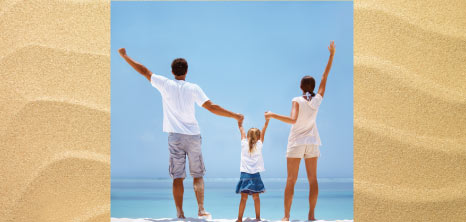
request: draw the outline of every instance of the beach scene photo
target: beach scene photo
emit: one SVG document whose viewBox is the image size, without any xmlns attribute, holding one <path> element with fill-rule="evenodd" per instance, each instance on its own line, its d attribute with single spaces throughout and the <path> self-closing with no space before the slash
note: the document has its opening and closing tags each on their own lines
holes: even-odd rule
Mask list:
<svg viewBox="0 0 466 222">
<path fill-rule="evenodd" d="M 180 2 L 157 1 L 112 1 L 111 6 L 111 222 L 161 221 L 353 221 L 353 5 L 352 1 L 258 2 Z"/>
</svg>

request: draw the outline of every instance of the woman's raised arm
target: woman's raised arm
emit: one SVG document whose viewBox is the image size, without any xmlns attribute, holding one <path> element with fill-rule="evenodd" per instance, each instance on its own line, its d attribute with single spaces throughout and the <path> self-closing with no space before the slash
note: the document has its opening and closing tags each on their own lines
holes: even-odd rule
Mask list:
<svg viewBox="0 0 466 222">
<path fill-rule="evenodd" d="M 318 95 L 319 93 L 322 97 L 324 96 L 327 80 L 328 75 L 330 71 L 332 64 L 335 51 L 335 48 L 334 41 L 331 41 L 330 45 L 328 48 L 330 54 L 329 58 L 328 63 L 322 77 L 318 91 Z"/>
</svg>

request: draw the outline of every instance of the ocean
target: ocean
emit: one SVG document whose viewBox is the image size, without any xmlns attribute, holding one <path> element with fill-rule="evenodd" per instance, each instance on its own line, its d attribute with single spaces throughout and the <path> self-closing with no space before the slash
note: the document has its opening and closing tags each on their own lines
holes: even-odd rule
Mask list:
<svg viewBox="0 0 466 222">
<path fill-rule="evenodd" d="M 150 179 L 136 179 L 112 178 L 111 185 L 111 217 L 116 218 L 172 218 L 177 216 L 171 188 L 172 180 L 168 178 Z M 353 219 L 353 178 L 319 178 L 319 194 L 316 209 L 316 218 L 323 220 Z M 212 218 L 236 218 L 238 213 L 238 207 L 241 195 L 235 193 L 235 188 L 239 178 L 205 178 L 205 209 L 212 214 Z M 284 189 L 286 182 L 286 178 L 262 178 L 267 191 L 260 195 L 261 201 L 261 217 L 271 220 L 280 220 L 283 216 L 283 203 Z M 292 207 L 290 220 L 303 220 L 307 219 L 309 203 L 308 202 L 309 186 L 306 178 L 299 178 L 296 184 Z M 186 217 L 197 217 L 197 206 L 191 178 L 186 178 L 184 184 L 185 189 L 184 196 L 183 208 Z M 249 217 L 255 218 L 253 199 L 249 197 L 243 218 Z"/>
</svg>

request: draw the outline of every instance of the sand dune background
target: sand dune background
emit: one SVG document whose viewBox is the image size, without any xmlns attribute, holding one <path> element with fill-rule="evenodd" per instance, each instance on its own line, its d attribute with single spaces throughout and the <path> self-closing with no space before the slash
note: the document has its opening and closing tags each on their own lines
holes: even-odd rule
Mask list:
<svg viewBox="0 0 466 222">
<path fill-rule="evenodd" d="M 355 221 L 466 221 L 466 45 L 466 1 L 391 1 L 355 1 L 354 12 L 355 43 L 354 48 L 354 141 Z"/>
<path fill-rule="evenodd" d="M 11 1 L 0 1 L 0 91 L 0 221 L 110 221 L 110 22 L 110 1 L 65 1 L 57 0 Z"/>
<path fill-rule="evenodd" d="M 355 46 L 354 99 L 354 139 L 355 221 L 466 221 L 466 31 L 466 2 L 462 0 L 442 1 L 409 1 L 395 0 L 377 1 L 361 0 L 354 3 Z M 0 118 L 0 221 L 110 221 L 110 2 L 81 0 L 0 0 L 0 7 Z"/>
</svg>

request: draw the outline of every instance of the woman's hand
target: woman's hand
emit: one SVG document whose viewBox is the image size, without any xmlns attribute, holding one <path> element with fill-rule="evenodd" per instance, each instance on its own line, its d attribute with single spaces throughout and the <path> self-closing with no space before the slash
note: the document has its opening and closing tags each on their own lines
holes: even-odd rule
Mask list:
<svg viewBox="0 0 466 222">
<path fill-rule="evenodd" d="M 264 115 L 266 120 L 268 120 L 272 118 L 273 114 L 271 111 L 267 111 L 267 113 L 266 111 Z"/>
<path fill-rule="evenodd" d="M 331 41 L 329 47 L 328 45 L 328 49 L 331 55 L 334 55 L 335 53 L 335 46 L 334 41 Z"/>
</svg>

